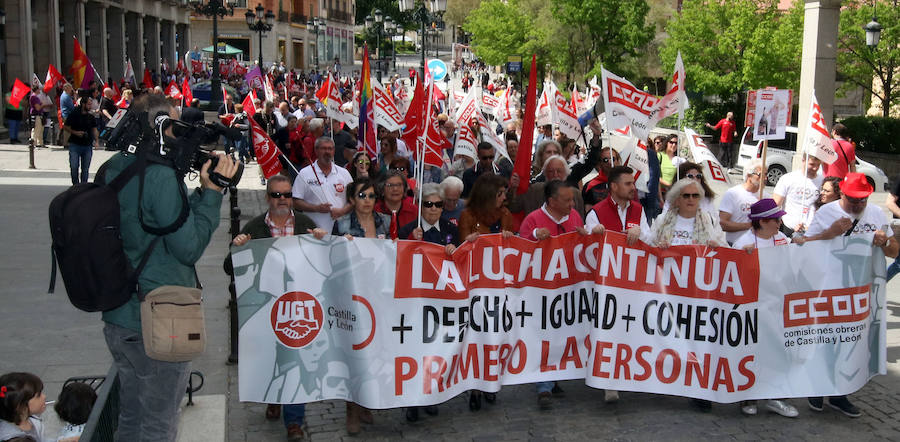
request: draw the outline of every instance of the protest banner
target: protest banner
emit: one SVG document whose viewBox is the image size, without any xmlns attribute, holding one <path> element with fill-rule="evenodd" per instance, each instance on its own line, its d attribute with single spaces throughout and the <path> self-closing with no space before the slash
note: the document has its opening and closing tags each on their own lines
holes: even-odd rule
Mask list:
<svg viewBox="0 0 900 442">
<path fill-rule="evenodd" d="M 807 129 L 802 147 L 802 151 L 818 158 L 827 164 L 831 164 L 839 158 L 833 146 L 833 141 L 826 127 L 826 123 L 822 114 L 821 109 L 817 101 L 814 89 L 811 99 L 811 106 L 809 114 L 809 122 L 810 126 Z"/>
<path fill-rule="evenodd" d="M 397 108 L 389 94 L 381 83 L 377 79 L 373 79 L 372 84 L 375 101 L 375 121 L 378 126 L 384 127 L 391 132 L 400 130 L 404 124 L 403 120 L 403 116 Z M 339 96 L 337 101 L 339 104 Z"/>
<path fill-rule="evenodd" d="M 553 121 L 560 132 L 568 138 L 578 140 L 581 136 L 582 130 L 578 120 L 577 114 L 573 111 L 572 107 L 558 89 L 554 86 L 553 97 Z"/>
<path fill-rule="evenodd" d="M 725 403 L 755 399 L 842 395 L 857 391 L 875 374 L 886 374 L 885 274 L 884 255 L 871 245 L 871 234 L 761 249 L 752 253 L 720 247 L 678 246 L 658 250 L 641 242 L 629 247 L 622 234 L 607 232 L 606 236 L 567 234 L 536 243 L 517 237 L 484 234 L 447 257 L 442 246 L 422 242 L 333 237 L 316 240 L 310 235 L 255 240 L 232 249 L 240 326 L 239 400 L 287 404 L 339 398 L 377 409 L 438 404 L 469 390 L 497 391 L 504 385 L 582 378 L 590 387 L 694 397 Z"/>
<path fill-rule="evenodd" d="M 604 106 L 606 111 L 607 130 L 612 130 L 624 127 L 630 126 L 634 136 L 646 140 L 652 127 L 650 121 L 651 114 L 657 107 L 660 99 L 654 95 L 638 89 L 627 80 L 601 68 Z"/>
<path fill-rule="evenodd" d="M 478 93 L 475 88 L 471 88 L 465 98 L 461 101 L 457 112 L 454 119 L 457 125 L 457 132 L 456 141 L 454 147 L 454 155 L 464 155 L 476 159 L 478 158 L 477 152 L 478 138 L 471 125 L 472 120 L 477 118 L 476 114 L 480 112 L 476 97 Z"/>
<path fill-rule="evenodd" d="M 730 178 L 715 155 L 711 151 L 700 136 L 696 132 L 686 127 L 684 131 L 687 138 L 688 144 L 695 163 L 700 164 L 703 168 L 703 172 L 707 181 L 711 182 L 716 181 L 730 185 Z"/>
<path fill-rule="evenodd" d="M 766 140 L 781 140 L 785 138 L 785 129 L 789 122 L 789 114 L 791 105 L 790 94 L 789 90 L 764 89 L 756 91 L 753 127 L 753 137 L 754 141 Z"/>
</svg>

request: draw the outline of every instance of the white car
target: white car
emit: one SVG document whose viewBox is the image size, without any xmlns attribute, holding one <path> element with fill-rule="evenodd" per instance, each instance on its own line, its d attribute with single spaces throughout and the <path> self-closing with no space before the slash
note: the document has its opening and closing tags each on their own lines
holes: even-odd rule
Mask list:
<svg viewBox="0 0 900 442">
<path fill-rule="evenodd" d="M 767 185 L 774 186 L 780 177 L 792 169 L 793 159 L 796 152 L 798 133 L 797 127 L 790 126 L 786 128 L 786 136 L 784 140 L 769 140 L 766 158 L 767 166 Z M 875 191 L 888 191 L 888 178 L 882 170 L 874 165 L 862 159 L 857 155 L 856 164 L 857 172 L 864 173 Z M 742 170 L 754 158 L 758 158 L 759 152 L 757 142 L 753 141 L 751 127 L 747 127 L 741 140 L 736 168 Z"/>
</svg>

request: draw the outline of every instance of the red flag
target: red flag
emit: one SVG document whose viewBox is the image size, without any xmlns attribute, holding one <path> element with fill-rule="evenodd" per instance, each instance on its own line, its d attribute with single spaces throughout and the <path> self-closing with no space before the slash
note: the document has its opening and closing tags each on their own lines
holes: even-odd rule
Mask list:
<svg viewBox="0 0 900 442">
<path fill-rule="evenodd" d="M 84 88 L 89 87 L 90 83 L 95 77 L 95 72 L 90 61 L 76 37 L 74 41 L 73 54 L 73 62 L 69 72 L 73 74 L 73 86 Z"/>
<path fill-rule="evenodd" d="M 331 76 L 329 75 L 318 90 L 316 91 L 315 96 L 320 102 L 324 103 L 328 97 L 331 79 Z"/>
<path fill-rule="evenodd" d="M 417 145 L 417 140 L 423 129 L 422 121 L 423 117 L 422 111 L 425 103 L 424 92 L 424 88 L 422 87 L 421 80 L 418 76 L 418 72 L 415 73 L 416 82 L 413 96 L 404 119 L 405 128 L 400 138 L 410 147 Z"/>
<path fill-rule="evenodd" d="M 149 68 L 145 68 L 143 78 L 142 82 L 143 82 L 145 88 L 151 89 L 155 87 Z"/>
<path fill-rule="evenodd" d="M 248 118 L 251 126 L 251 138 L 258 163 L 261 167 L 264 177 L 268 179 L 282 170 L 282 166 L 279 160 L 280 151 L 276 145 L 269 137 L 261 126 L 252 118 Z"/>
<path fill-rule="evenodd" d="M 54 65 L 50 64 L 48 70 L 43 89 L 45 93 L 49 92 L 59 81 L 63 81 L 65 80 L 63 76 Z"/>
<path fill-rule="evenodd" d="M 121 92 L 119 87 L 117 83 L 114 82 L 112 86 L 114 91 L 114 95 L 113 99 L 117 104 L 121 99 Z"/>
<path fill-rule="evenodd" d="M 193 99 L 192 91 L 190 86 L 189 81 L 186 75 L 183 80 L 182 87 L 181 86 L 183 97 L 184 97 L 184 101 L 186 105 L 190 105 Z"/>
<path fill-rule="evenodd" d="M 246 96 L 242 102 L 243 110 L 247 115 L 251 117 L 256 114 L 256 110 L 254 102 L 255 96 L 255 91 L 251 90 Z"/>
<path fill-rule="evenodd" d="M 166 88 L 166 95 L 172 98 L 180 99 L 184 98 L 178 86 L 173 79 L 169 83 Z"/>
<path fill-rule="evenodd" d="M 185 66 L 183 60 L 184 59 L 179 58 L 176 68 L 176 72 L 186 72 Z"/>
<path fill-rule="evenodd" d="M 203 71 L 203 62 L 202 62 L 198 60 L 191 60 L 192 70 L 193 73 L 202 73 Z"/>
<path fill-rule="evenodd" d="M 22 99 L 30 93 L 30 88 L 26 84 L 22 82 L 16 77 L 9 101 L 9 102 L 14 108 L 18 108 Z"/>
<path fill-rule="evenodd" d="M 536 92 L 537 82 L 536 56 L 537 55 L 533 54 L 526 98 L 526 104 L 521 138 L 515 163 L 514 172 L 519 176 L 520 180 L 516 193 L 521 194 L 526 192 L 529 185 L 532 159 L 533 137 L 535 122 Z"/>
</svg>

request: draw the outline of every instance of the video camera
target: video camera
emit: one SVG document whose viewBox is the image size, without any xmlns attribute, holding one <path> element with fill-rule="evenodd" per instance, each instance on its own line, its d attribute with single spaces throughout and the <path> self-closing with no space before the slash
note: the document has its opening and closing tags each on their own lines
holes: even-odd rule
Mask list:
<svg viewBox="0 0 900 442">
<path fill-rule="evenodd" d="M 192 171 L 198 173 L 207 161 L 211 161 L 209 172 L 210 180 L 216 185 L 223 188 L 237 185 L 241 178 L 244 169 L 243 164 L 238 163 L 238 169 L 232 178 L 227 178 L 214 171 L 219 159 L 214 153 L 214 149 L 206 146 L 216 143 L 221 136 L 234 140 L 243 136 L 239 130 L 225 127 L 220 123 L 202 123 L 191 124 L 171 118 L 168 114 L 161 112 L 155 116 L 153 125 L 149 124 L 148 114 L 144 112 L 136 112 L 129 109 L 119 109 L 100 134 L 100 138 L 106 141 L 106 150 L 119 151 L 146 155 L 150 161 L 170 166 L 182 177 Z"/>
</svg>

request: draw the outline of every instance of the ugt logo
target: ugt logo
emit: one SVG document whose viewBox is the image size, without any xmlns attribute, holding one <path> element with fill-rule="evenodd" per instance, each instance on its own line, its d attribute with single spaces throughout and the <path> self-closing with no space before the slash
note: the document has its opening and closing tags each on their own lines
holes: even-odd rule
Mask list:
<svg viewBox="0 0 900 442">
<path fill-rule="evenodd" d="M 279 341 L 287 347 L 296 348 L 302 348 L 311 343 L 318 334 L 323 323 L 323 309 L 316 298 L 306 292 L 289 292 L 280 296 L 273 305 L 271 312 L 271 324 L 274 332 Z"/>
</svg>

